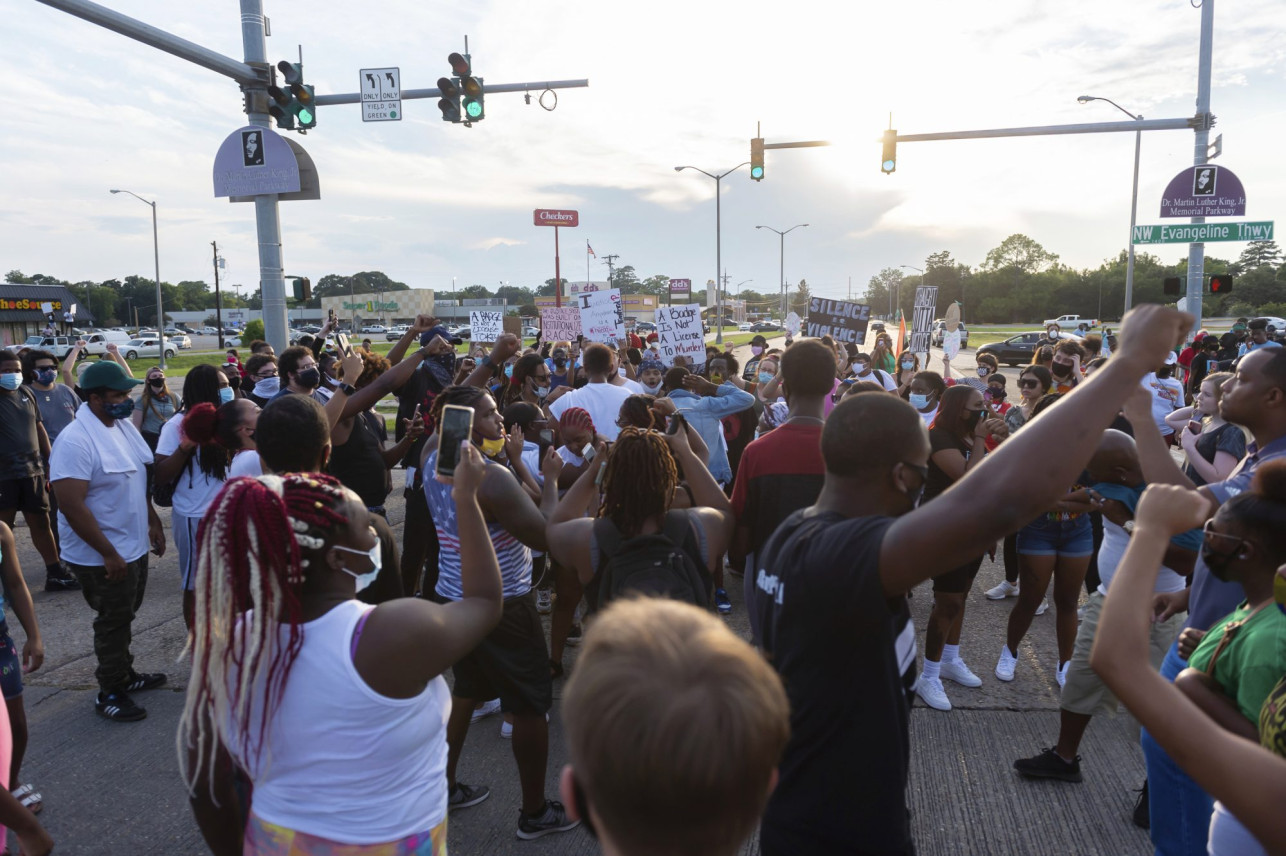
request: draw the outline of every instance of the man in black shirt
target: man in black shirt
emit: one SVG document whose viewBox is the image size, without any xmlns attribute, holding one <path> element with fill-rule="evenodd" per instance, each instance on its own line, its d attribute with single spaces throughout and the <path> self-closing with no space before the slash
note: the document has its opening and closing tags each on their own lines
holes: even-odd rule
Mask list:
<svg viewBox="0 0 1286 856">
<path fill-rule="evenodd" d="M 904 596 L 915 585 L 967 561 L 1028 522 L 1031 508 L 1049 507 L 1077 477 L 1126 398 L 1190 327 L 1192 317 L 1155 305 L 1142 305 L 1127 314 L 1118 354 L 1067 397 L 1076 399 L 1077 419 L 1038 419 L 1006 441 L 985 462 L 927 506 L 914 508 L 925 483 L 930 445 L 918 412 L 895 396 L 865 395 L 845 398 L 827 419 L 821 442 L 826 481 L 816 504 L 787 518 L 763 549 L 749 606 L 756 641 L 782 677 L 791 703 L 791 737 L 780 767 L 780 782 L 765 811 L 760 840 L 762 854 L 914 854 L 905 794 L 909 756 L 909 704 L 905 681 L 915 662 L 914 634 Z"/>
</svg>

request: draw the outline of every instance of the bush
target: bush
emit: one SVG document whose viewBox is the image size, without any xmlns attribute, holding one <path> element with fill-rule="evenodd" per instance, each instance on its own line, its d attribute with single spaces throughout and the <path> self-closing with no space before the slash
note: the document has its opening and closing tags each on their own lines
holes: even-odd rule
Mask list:
<svg viewBox="0 0 1286 856">
<path fill-rule="evenodd" d="M 1286 303 L 1269 303 L 1261 306 L 1258 313 L 1259 315 L 1279 317 L 1286 317 Z"/>
<path fill-rule="evenodd" d="M 1252 317 L 1257 314 L 1254 307 L 1246 303 L 1239 302 L 1233 304 L 1227 308 L 1226 315 L 1232 317 Z"/>
<path fill-rule="evenodd" d="M 249 345 L 250 341 L 261 340 L 265 338 L 265 332 L 263 322 L 258 318 L 247 323 L 245 327 L 241 338 L 244 345 Z"/>
</svg>

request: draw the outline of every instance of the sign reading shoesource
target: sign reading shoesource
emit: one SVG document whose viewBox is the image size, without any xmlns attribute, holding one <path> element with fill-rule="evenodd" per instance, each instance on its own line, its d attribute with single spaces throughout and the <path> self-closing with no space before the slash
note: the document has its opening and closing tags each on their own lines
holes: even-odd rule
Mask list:
<svg viewBox="0 0 1286 856">
<path fill-rule="evenodd" d="M 1244 188 L 1239 178 L 1229 168 L 1208 164 L 1186 168 L 1173 178 L 1164 191 L 1161 202 L 1160 217 L 1201 217 L 1246 216 L 1246 200 Z"/>
<path fill-rule="evenodd" d="M 809 301 L 808 317 L 806 324 L 806 336 L 819 338 L 828 335 L 837 343 L 851 343 L 861 345 L 864 341 L 870 315 L 869 305 L 812 297 Z"/>
<path fill-rule="evenodd" d="M 213 170 L 214 196 L 219 197 L 243 197 L 269 194 L 298 192 L 301 188 L 299 162 L 287 141 L 270 129 L 253 125 L 238 129 L 228 136 L 220 146 L 215 158 Z"/>
</svg>

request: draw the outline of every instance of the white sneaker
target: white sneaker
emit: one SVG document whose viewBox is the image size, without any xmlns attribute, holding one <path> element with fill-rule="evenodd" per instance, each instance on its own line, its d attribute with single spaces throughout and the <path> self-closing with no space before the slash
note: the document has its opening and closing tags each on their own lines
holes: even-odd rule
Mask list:
<svg viewBox="0 0 1286 856">
<path fill-rule="evenodd" d="M 1042 615 L 1046 613 L 1049 607 L 1048 600 L 1043 598 L 1040 606 L 1036 610 L 1034 615 L 1038 616 Z"/>
<path fill-rule="evenodd" d="M 1056 679 L 1061 690 L 1065 685 L 1068 671 L 1071 662 L 1069 661 L 1062 664 L 1056 671 Z"/>
<path fill-rule="evenodd" d="M 471 723 L 476 722 L 484 718 L 499 713 L 501 706 L 499 698 L 486 702 L 474 710 L 471 716 Z"/>
<path fill-rule="evenodd" d="M 982 680 L 972 672 L 962 659 L 957 659 L 952 661 L 945 661 L 941 663 L 941 669 L 940 673 L 942 678 L 951 680 L 962 686 L 972 688 L 982 686 Z"/>
<path fill-rule="evenodd" d="M 1006 580 L 1002 580 L 1000 584 L 986 591 L 985 595 L 988 599 L 999 600 L 1011 597 L 1017 597 L 1019 593 L 1019 586 Z"/>
<path fill-rule="evenodd" d="M 512 739 L 513 731 L 513 723 L 506 721 L 502 721 L 500 732 L 500 737 L 506 739 Z"/>
<path fill-rule="evenodd" d="M 950 711 L 952 706 L 945 692 L 942 682 L 939 678 L 927 679 L 921 676 L 916 688 L 916 693 L 928 706 L 941 711 Z"/>
<path fill-rule="evenodd" d="M 1001 653 L 995 669 L 995 674 L 1000 680 L 1008 682 L 1014 680 L 1016 667 L 1018 661 L 1016 657 L 1010 653 L 1007 645 L 1003 645 Z"/>
<path fill-rule="evenodd" d="M 549 615 L 552 611 L 552 589 L 538 588 L 536 592 L 536 604 L 538 613 L 542 615 Z"/>
</svg>

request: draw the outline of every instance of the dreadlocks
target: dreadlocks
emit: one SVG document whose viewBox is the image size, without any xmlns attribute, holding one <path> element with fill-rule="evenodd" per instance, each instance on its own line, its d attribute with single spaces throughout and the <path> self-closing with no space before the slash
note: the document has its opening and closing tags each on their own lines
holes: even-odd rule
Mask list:
<svg viewBox="0 0 1286 856">
<path fill-rule="evenodd" d="M 347 496 L 337 480 L 321 474 L 297 474 L 284 477 L 240 478 L 230 481 L 217 496 L 198 530 L 196 622 L 189 642 L 194 664 L 177 739 L 181 768 L 190 793 L 194 793 L 207 737 L 218 734 L 220 723 L 237 723 L 236 756 L 259 759 L 263 752 L 267 727 L 278 706 L 292 665 L 303 643 L 301 596 L 307 569 L 321 564 L 323 551 L 337 529 L 348 524 L 344 514 Z M 189 766 L 187 749 L 196 748 L 196 764 Z M 256 702 L 254 695 L 256 688 L 265 695 Z M 213 792 L 213 763 L 209 782 Z M 288 633 L 283 644 L 281 629 Z"/>
<path fill-rule="evenodd" d="M 628 537 L 637 535 L 646 520 L 665 513 L 678 480 L 676 464 L 663 435 L 658 432 L 627 427 L 622 429 L 609 454 L 603 484 L 603 497 L 598 516 L 610 518 L 619 530 Z"/>
</svg>

